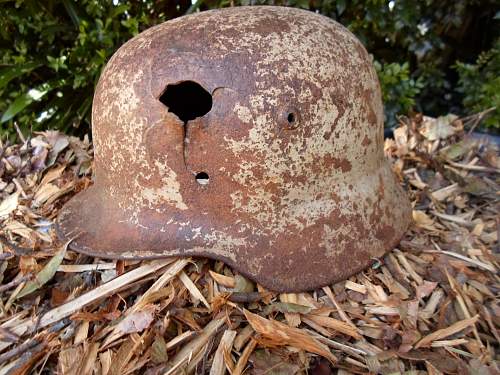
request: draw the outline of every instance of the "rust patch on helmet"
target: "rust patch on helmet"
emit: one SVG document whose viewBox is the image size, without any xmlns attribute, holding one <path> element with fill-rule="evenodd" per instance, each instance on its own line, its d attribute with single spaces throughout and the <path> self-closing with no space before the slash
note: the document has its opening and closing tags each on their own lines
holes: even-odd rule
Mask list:
<svg viewBox="0 0 500 375">
<path fill-rule="evenodd" d="M 373 142 L 367 137 L 369 136 L 365 135 L 361 144 L 363 145 L 361 146 L 367 147 Z"/>
<path fill-rule="evenodd" d="M 96 172 L 94 185 L 68 202 L 57 220 L 57 231 L 62 238 L 71 238 L 75 232 L 81 235 L 70 244 L 74 250 L 104 258 L 147 259 L 168 256 L 203 256 L 222 260 L 268 288 L 279 291 L 303 291 L 346 278 L 370 264 L 370 259 L 381 255 L 395 245 L 406 229 L 410 218 L 410 205 L 402 189 L 397 184 L 383 155 L 382 142 L 383 116 L 380 89 L 370 58 L 360 42 L 344 27 L 325 17 L 298 9 L 277 7 L 238 7 L 199 13 L 175 19 L 147 30 L 124 44 L 113 56 L 104 70 L 97 86 L 93 106 L 93 132 Z M 198 108 L 199 100 L 212 103 Z"/>
<path fill-rule="evenodd" d="M 352 165 L 347 158 L 336 158 L 330 155 L 328 155 L 324 157 L 326 167 L 332 167 L 340 170 L 345 173 L 351 171 L 352 167 Z"/>
</svg>

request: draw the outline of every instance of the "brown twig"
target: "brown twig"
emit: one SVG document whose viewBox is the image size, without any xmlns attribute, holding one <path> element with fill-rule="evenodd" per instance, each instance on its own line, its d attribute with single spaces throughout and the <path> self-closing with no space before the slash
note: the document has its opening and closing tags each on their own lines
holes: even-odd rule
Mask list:
<svg viewBox="0 0 500 375">
<path fill-rule="evenodd" d="M 258 292 L 252 292 L 248 293 L 240 292 L 234 292 L 229 295 L 228 299 L 232 302 L 241 303 L 249 303 L 256 302 L 262 299 L 263 296 Z"/>
<path fill-rule="evenodd" d="M 12 349 L 0 355 L 0 365 L 10 360 L 15 357 L 22 355 L 25 352 L 42 343 L 37 339 L 29 339 L 29 340 L 22 344 L 18 345 Z"/>
<path fill-rule="evenodd" d="M 31 279 L 32 277 L 32 275 L 31 274 L 27 274 L 17 279 L 15 279 L 6 284 L 2 285 L 0 285 L 0 293 L 2 293 L 9 289 L 10 289 L 22 283 Z"/>
<path fill-rule="evenodd" d="M 4 235 L 0 235 L 0 242 L 4 245 L 11 249 L 12 253 L 12 255 L 17 256 L 23 256 L 30 255 L 34 253 L 34 250 L 32 249 L 21 247 L 9 241 Z M 1 253 L 0 256 L 2 255 Z"/>
<path fill-rule="evenodd" d="M 479 124 L 486 116 L 488 114 L 496 109 L 496 107 L 492 107 L 480 112 L 460 119 L 464 124 L 470 121 L 473 121 L 473 123 L 467 134 L 471 134 Z"/>
</svg>

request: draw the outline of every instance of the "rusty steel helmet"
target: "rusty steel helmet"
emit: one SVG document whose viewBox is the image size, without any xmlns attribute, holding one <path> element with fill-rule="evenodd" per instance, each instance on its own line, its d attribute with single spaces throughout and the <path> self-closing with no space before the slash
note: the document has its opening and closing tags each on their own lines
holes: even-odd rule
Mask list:
<svg viewBox="0 0 500 375">
<path fill-rule="evenodd" d="M 66 203 L 58 217 L 57 230 L 62 239 L 75 238 L 70 247 L 79 252 L 102 258 L 127 259 L 149 259 L 170 256 L 199 256 L 222 260 L 246 276 L 274 291 L 304 291 L 344 279 L 368 266 L 372 260 L 396 246 L 410 222 L 410 203 L 383 156 L 383 112 L 379 84 L 370 58 L 362 44 L 343 26 L 321 15 L 293 8 L 252 6 L 209 11 L 181 17 L 148 29 L 123 45 L 113 56 L 102 73 L 95 92 L 92 117 L 95 152 L 95 184 Z"/>
</svg>

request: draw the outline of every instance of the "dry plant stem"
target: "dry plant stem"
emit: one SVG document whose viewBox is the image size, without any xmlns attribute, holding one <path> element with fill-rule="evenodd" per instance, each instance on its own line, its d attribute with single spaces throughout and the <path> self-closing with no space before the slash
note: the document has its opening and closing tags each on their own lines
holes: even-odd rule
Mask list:
<svg viewBox="0 0 500 375">
<path fill-rule="evenodd" d="M 470 121 L 474 121 L 473 124 L 469 130 L 468 133 L 470 135 L 480 123 L 484 118 L 487 114 L 495 110 L 496 108 L 497 107 L 492 107 L 485 110 L 467 117 L 462 118 L 462 121 L 466 122 Z"/>
<path fill-rule="evenodd" d="M 26 370 L 24 367 L 38 357 L 47 347 L 47 343 L 42 343 L 30 348 L 29 348 L 27 352 L 23 353 L 18 359 L 10 363 L 4 367 L 0 368 L 0 375 L 26 374 Z"/>
<path fill-rule="evenodd" d="M 217 331 L 225 322 L 225 318 L 221 317 L 213 320 L 209 323 L 207 325 L 196 339 L 193 340 L 182 348 L 177 354 L 169 363 L 170 369 L 165 372 L 164 375 L 169 375 L 174 374 L 176 370 L 186 363 L 190 358 L 201 350 L 205 346 L 208 341 Z"/>
<path fill-rule="evenodd" d="M 168 350 L 172 349 L 179 346 L 179 345 L 190 340 L 194 337 L 197 336 L 198 333 L 194 331 L 187 331 L 177 336 L 167 343 L 166 342 L 165 348 Z"/>
<path fill-rule="evenodd" d="M 449 281 L 450 285 L 456 294 L 456 298 L 464 314 L 468 319 L 472 319 L 472 317 L 469 311 L 466 306 L 465 302 L 462 295 L 462 292 L 456 282 L 450 275 L 446 269 L 446 275 Z M 473 325 L 473 331 L 476 338 L 481 348 L 485 348 L 481 341 L 479 334 L 475 325 L 474 323 Z M 479 315 L 476 315 L 476 322 Z"/>
<path fill-rule="evenodd" d="M 488 271 L 492 272 L 496 272 L 496 270 L 494 266 L 484 262 L 474 259 L 465 256 L 455 252 L 443 250 L 424 250 L 425 252 L 432 253 L 440 253 L 448 255 L 462 260 L 469 263 L 470 264 L 475 267 L 481 268 Z"/>
<path fill-rule="evenodd" d="M 336 300 L 330 287 L 326 285 L 323 289 L 336 308 L 341 318 L 355 330 L 359 333 L 359 332 L 354 324 L 341 307 Z"/>
<path fill-rule="evenodd" d="M 85 264 L 73 265 L 69 264 L 65 265 L 60 265 L 57 269 L 58 272 L 75 273 L 90 271 L 98 271 L 114 269 L 116 268 L 116 263 L 98 263 L 94 264 Z"/>
<path fill-rule="evenodd" d="M 209 375 L 224 375 L 226 367 L 224 359 L 224 351 L 231 351 L 235 337 L 236 337 L 237 332 L 233 330 L 226 330 L 223 335 L 221 339 L 217 349 L 215 353 Z"/>
<path fill-rule="evenodd" d="M 254 350 L 257 344 L 257 342 L 255 339 L 251 338 L 240 357 L 233 371 L 232 375 L 242 375 L 244 371 L 249 358 L 251 354 Z"/>
<path fill-rule="evenodd" d="M 10 331 L 9 329 L 4 327 L 0 327 L 0 337 L 3 341 L 7 341 L 16 342 L 20 339 L 19 336 L 16 335 L 11 332 Z"/>
<path fill-rule="evenodd" d="M 211 310 L 211 306 L 210 305 L 202 294 L 193 282 L 186 274 L 184 271 L 180 271 L 179 277 L 182 282 L 185 286 L 190 292 L 193 296 L 196 299 L 200 301 L 210 310 Z"/>
<path fill-rule="evenodd" d="M 455 323 L 449 327 L 435 331 L 432 333 L 426 336 L 419 341 L 415 347 L 416 349 L 430 345 L 434 341 L 443 338 L 447 337 L 460 331 L 470 326 L 473 326 L 477 321 L 480 315 L 475 315 L 474 317 L 460 321 Z"/>
</svg>

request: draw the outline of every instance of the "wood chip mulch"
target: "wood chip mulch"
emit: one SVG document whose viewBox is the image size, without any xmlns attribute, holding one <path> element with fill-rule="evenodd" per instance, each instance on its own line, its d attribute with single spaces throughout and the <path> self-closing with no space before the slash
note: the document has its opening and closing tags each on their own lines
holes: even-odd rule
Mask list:
<svg viewBox="0 0 500 375">
<path fill-rule="evenodd" d="M 374 259 L 371 267 L 345 281 L 306 293 L 284 294 L 273 293 L 239 275 L 221 262 L 203 259 L 170 259 L 146 262 L 113 262 L 77 254 L 56 240 L 53 224 L 59 210 L 70 197 L 92 184 L 92 145 L 88 138 L 80 139 L 52 131 L 38 133 L 26 139 L 19 133 L 19 144 L 0 143 L 0 374 L 234 374 L 276 375 L 281 374 L 498 374 L 500 309 L 499 300 L 499 187 L 500 165 L 497 147 L 486 140 L 468 135 L 461 120 L 451 115 L 435 119 L 418 115 L 410 119 L 405 118 L 385 145 L 385 153 L 412 200 L 414 222 L 399 246 L 381 259 Z"/>
</svg>

